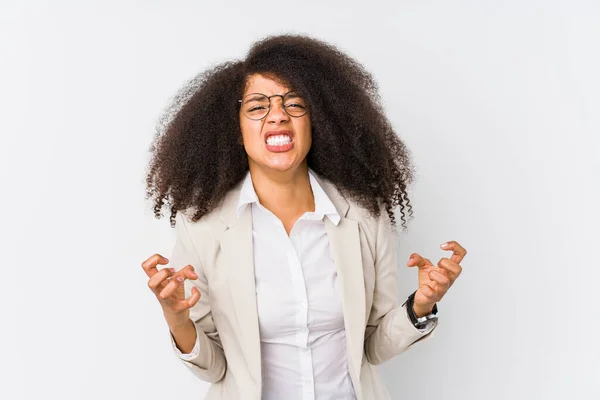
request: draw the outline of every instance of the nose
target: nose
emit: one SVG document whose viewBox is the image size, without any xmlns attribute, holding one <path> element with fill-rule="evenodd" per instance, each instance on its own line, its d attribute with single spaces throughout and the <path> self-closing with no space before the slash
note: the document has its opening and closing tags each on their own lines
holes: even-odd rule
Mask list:
<svg viewBox="0 0 600 400">
<path fill-rule="evenodd" d="M 268 113 L 266 118 L 268 123 L 283 123 L 288 121 L 290 117 L 285 111 L 283 107 L 283 100 L 279 98 L 272 98 L 271 101 L 269 113 Z"/>
</svg>

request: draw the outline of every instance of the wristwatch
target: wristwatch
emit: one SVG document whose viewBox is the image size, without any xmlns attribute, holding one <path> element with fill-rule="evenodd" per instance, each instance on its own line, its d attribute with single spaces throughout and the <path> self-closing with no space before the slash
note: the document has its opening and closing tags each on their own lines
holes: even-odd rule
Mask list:
<svg viewBox="0 0 600 400">
<path fill-rule="evenodd" d="M 407 312 L 412 323 L 418 329 L 422 329 L 426 327 L 429 321 L 433 321 L 437 319 L 437 312 L 438 314 L 437 304 L 435 304 L 431 313 L 427 315 L 422 317 L 418 317 L 415 315 L 413 306 L 414 304 L 414 298 L 416 291 L 411 294 L 403 305 L 406 305 Z"/>
</svg>

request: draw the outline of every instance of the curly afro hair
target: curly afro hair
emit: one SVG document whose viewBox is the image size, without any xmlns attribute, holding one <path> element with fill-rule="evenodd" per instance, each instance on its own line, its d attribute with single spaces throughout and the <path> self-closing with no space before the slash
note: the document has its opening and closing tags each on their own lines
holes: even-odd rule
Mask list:
<svg viewBox="0 0 600 400">
<path fill-rule="evenodd" d="M 414 176 L 410 153 L 393 129 L 383 111 L 376 83 L 370 73 L 355 60 L 330 44 L 310 37 L 298 35 L 279 35 L 265 38 L 255 43 L 250 49 L 245 59 L 221 63 L 196 76 L 179 91 L 171 105 L 160 120 L 155 138 L 150 148 L 151 156 L 146 178 L 146 198 L 153 198 L 155 218 L 160 218 L 165 203 L 171 207 L 170 223 L 174 226 L 177 211 L 194 207 L 193 222 L 198 220 L 218 206 L 228 192 L 243 180 L 249 169 L 247 155 L 242 144 L 239 120 L 239 104 L 249 75 L 261 74 L 284 83 L 302 92 L 311 111 L 312 145 L 307 156 L 308 166 L 320 176 L 331 182 L 345 195 L 364 207 L 370 215 L 378 217 L 384 207 L 395 227 L 394 209 L 399 205 L 403 228 L 406 228 L 406 212 L 412 218 L 412 208 L 406 191 Z"/>
</svg>

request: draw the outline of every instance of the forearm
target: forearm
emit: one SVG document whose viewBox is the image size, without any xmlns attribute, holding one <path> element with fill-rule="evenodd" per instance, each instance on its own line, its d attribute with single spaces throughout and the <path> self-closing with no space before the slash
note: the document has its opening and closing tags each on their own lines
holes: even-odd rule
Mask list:
<svg viewBox="0 0 600 400">
<path fill-rule="evenodd" d="M 208 382 L 214 383 L 219 381 L 224 377 L 227 367 L 227 362 L 216 331 L 212 331 L 208 334 L 201 329 L 201 323 L 195 323 L 189 318 L 187 322 L 179 324 L 169 324 L 170 330 L 171 341 L 176 353 L 184 363 L 197 377 Z M 196 343 L 199 347 L 194 351 Z M 184 359 L 183 354 L 187 355 Z"/>
<path fill-rule="evenodd" d="M 368 327 L 369 333 L 365 340 L 365 354 L 369 362 L 374 365 L 378 365 L 403 352 L 418 341 L 423 339 L 430 334 L 421 332 L 411 322 L 406 312 L 406 305 L 401 305 L 392 310 L 381 319 L 376 326 Z"/>
<path fill-rule="evenodd" d="M 187 354 L 191 352 L 195 344 L 197 339 L 197 335 L 195 327 L 193 322 L 189 318 L 185 322 L 181 323 L 170 323 L 169 327 L 175 343 L 177 347 L 182 353 Z"/>
</svg>

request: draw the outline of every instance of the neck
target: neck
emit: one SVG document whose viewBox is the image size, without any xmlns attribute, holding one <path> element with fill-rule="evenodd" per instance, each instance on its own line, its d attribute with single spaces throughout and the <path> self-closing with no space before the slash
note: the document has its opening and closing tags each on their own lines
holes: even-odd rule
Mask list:
<svg viewBox="0 0 600 400">
<path fill-rule="evenodd" d="M 283 172 L 275 171 L 262 168 L 260 166 L 252 164 L 249 167 L 253 185 L 260 202 L 263 206 L 278 216 L 291 216 L 300 215 L 307 211 L 315 211 L 314 197 L 311 188 L 308 173 L 308 168 L 306 161 L 295 169 Z"/>
</svg>

